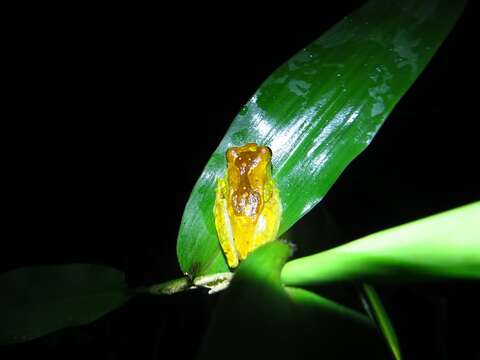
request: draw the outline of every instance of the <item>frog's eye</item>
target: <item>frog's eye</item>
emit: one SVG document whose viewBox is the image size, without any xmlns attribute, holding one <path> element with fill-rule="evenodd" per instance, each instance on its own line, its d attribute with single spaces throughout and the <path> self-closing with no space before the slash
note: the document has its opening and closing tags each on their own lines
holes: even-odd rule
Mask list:
<svg viewBox="0 0 480 360">
<path fill-rule="evenodd" d="M 270 159 L 271 159 L 272 155 L 272 152 L 270 148 L 266 146 L 261 146 L 260 145 L 259 150 L 262 155 L 267 155 L 267 158 Z"/>
</svg>

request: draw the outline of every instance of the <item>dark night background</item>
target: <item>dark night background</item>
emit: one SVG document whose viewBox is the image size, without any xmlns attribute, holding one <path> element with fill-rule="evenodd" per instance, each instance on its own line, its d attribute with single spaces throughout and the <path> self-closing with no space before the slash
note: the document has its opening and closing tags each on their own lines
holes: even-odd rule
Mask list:
<svg viewBox="0 0 480 360">
<path fill-rule="evenodd" d="M 244 5 L 199 10 L 161 9 L 153 12 L 155 20 L 109 17 L 100 21 L 76 15 L 25 18 L 9 27 L 3 47 L 5 104 L 3 109 L 4 179 L 2 202 L 5 208 L 0 265 L 1 272 L 23 266 L 82 262 L 108 265 L 123 270 L 132 286 L 164 281 L 181 276 L 175 253 L 176 236 L 184 206 L 195 181 L 235 115 L 265 78 L 283 62 L 363 2 L 330 2 L 320 9 L 300 6 L 262 12 Z M 368 149 L 349 166 L 322 202 L 323 206 L 310 214 L 308 222 L 326 212 L 342 230 L 343 241 L 478 200 L 479 196 L 477 90 L 470 89 L 477 66 L 471 45 L 475 18 L 469 7 L 423 74 L 399 103 Z M 167 297 L 141 297 L 90 325 L 68 329 L 31 342 L 0 349 L 2 360 L 47 356 L 51 358 L 158 359 L 179 338 L 178 358 L 191 358 L 200 343 L 216 298 L 199 292 Z M 478 334 L 471 330 L 480 322 L 476 284 L 451 282 L 436 284 L 383 285 L 380 289 L 397 330 L 406 359 L 479 359 Z"/>
</svg>

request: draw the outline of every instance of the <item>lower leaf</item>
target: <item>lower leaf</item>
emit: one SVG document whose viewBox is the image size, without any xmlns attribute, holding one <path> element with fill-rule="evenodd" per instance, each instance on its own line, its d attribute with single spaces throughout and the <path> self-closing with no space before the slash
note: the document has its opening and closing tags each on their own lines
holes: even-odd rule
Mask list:
<svg viewBox="0 0 480 360">
<path fill-rule="evenodd" d="M 114 310 L 126 302 L 130 297 L 124 279 L 124 274 L 117 270 L 103 266 L 88 264 L 68 264 L 70 265 L 32 267 L 13 270 L 0 275 L 0 317 L 1 321 L 0 332 L 0 345 L 18 343 L 31 340 L 63 328 L 87 324 Z"/>
<path fill-rule="evenodd" d="M 281 359 L 304 358 L 314 356 L 324 359 L 381 358 L 388 358 L 386 349 L 373 324 L 368 317 L 354 310 L 338 304 L 307 290 L 295 288 L 284 288 L 280 281 L 280 271 L 290 253 L 289 245 L 279 242 L 271 242 L 254 251 L 239 267 L 230 286 L 223 295 L 215 312 L 200 353 L 199 359 L 223 359 L 268 358 Z"/>
</svg>

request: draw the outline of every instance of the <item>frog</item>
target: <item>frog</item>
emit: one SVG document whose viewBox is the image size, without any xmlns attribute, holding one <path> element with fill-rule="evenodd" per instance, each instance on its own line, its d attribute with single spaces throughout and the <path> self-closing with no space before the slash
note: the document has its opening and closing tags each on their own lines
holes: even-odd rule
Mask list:
<svg viewBox="0 0 480 360">
<path fill-rule="evenodd" d="M 217 180 L 215 201 L 213 210 L 218 239 L 230 269 L 234 269 L 254 250 L 267 242 L 275 240 L 278 232 L 281 219 L 282 207 L 279 190 L 272 176 L 272 152 L 269 147 L 252 143 L 248 143 L 242 146 L 228 148 L 226 152 L 226 172 L 224 177 Z"/>
</svg>

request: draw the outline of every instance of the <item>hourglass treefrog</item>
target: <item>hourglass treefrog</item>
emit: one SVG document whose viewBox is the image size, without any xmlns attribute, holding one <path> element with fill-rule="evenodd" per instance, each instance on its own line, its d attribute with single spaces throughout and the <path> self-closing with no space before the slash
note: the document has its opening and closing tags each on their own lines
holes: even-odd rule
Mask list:
<svg viewBox="0 0 480 360">
<path fill-rule="evenodd" d="M 227 169 L 225 177 L 218 180 L 214 208 L 215 223 L 220 244 L 226 257 L 229 267 L 234 269 L 252 251 L 264 243 L 274 240 L 277 234 L 281 218 L 282 208 L 279 192 L 271 176 L 271 150 L 265 146 L 260 146 L 254 143 L 249 143 L 243 146 L 229 148 L 226 153 Z"/>
</svg>

